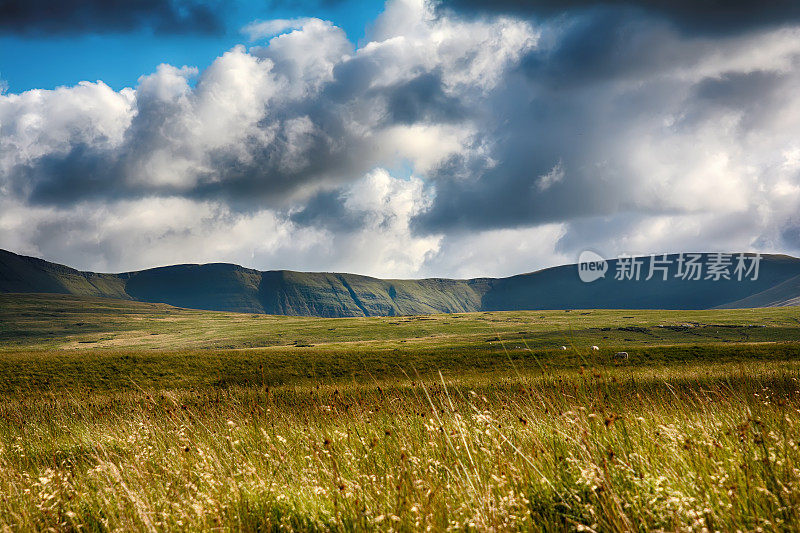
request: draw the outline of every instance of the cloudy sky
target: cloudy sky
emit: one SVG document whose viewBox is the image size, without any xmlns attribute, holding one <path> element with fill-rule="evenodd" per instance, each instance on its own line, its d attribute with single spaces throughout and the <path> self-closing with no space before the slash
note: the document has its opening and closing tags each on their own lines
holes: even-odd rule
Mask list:
<svg viewBox="0 0 800 533">
<path fill-rule="evenodd" d="M 441 0 L 389 0 L 386 4 L 361 0 L 262 0 L 229 4 L 188 0 L 89 1 L 5 0 L 0 3 L 0 248 L 98 271 L 123 271 L 175 263 L 226 261 L 260 269 L 344 271 L 388 277 L 507 275 L 574 261 L 584 248 L 606 255 L 692 251 L 752 251 L 800 254 L 800 2 L 775 0 L 766 7 L 753 0 L 673 0 Z"/>
</svg>

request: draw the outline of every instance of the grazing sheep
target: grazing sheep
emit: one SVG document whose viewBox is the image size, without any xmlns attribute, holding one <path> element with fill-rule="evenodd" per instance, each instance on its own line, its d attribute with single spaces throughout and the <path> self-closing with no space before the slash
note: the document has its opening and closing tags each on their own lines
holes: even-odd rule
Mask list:
<svg viewBox="0 0 800 533">
<path fill-rule="evenodd" d="M 616 352 L 613 357 L 614 360 L 626 360 L 630 357 L 629 356 L 627 352 Z"/>
<path fill-rule="evenodd" d="M 594 351 L 598 351 L 600 350 L 598 346 L 594 345 L 592 347 L 591 345 L 591 350 Z"/>
<path fill-rule="evenodd" d="M 567 347 L 565 346 L 561 346 L 561 350 L 564 351 L 568 350 L 567 349 Z"/>
</svg>

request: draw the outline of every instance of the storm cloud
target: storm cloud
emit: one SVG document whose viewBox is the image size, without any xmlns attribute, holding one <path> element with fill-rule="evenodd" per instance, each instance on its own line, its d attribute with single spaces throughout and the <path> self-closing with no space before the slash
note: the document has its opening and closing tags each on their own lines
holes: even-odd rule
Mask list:
<svg viewBox="0 0 800 533">
<path fill-rule="evenodd" d="M 35 36 L 92 33 L 117 33 L 144 29 L 158 33 L 181 34 L 186 33 L 213 34 L 223 32 L 224 26 L 218 3 L 208 3 L 197 0 L 92 0 L 3 0 L 0 4 L 0 33 Z"/>
<path fill-rule="evenodd" d="M 595 10 L 612 9 L 616 11 L 628 10 L 651 15 L 668 21 L 683 31 L 690 33 L 713 34 L 729 34 L 759 28 L 791 25 L 800 21 L 800 5 L 792 0 L 778 0 L 767 2 L 756 0 L 540 0 L 444 0 L 437 5 L 440 10 L 453 10 L 460 13 L 489 14 L 508 14 L 518 16 L 548 18 Z"/>
<path fill-rule="evenodd" d="M 0 245 L 93 269 L 128 269 L 172 262 L 227 260 L 259 268 L 342 270 L 386 276 L 504 275 L 574 260 L 581 249 L 590 248 L 610 254 L 688 251 L 800 251 L 796 214 L 800 204 L 800 72 L 800 28 L 789 5 L 782 20 L 753 22 L 744 27 L 708 23 L 707 31 L 689 31 L 679 5 L 651 3 L 592 5 L 574 1 L 568 10 L 508 3 L 495 8 L 469 3 L 437 5 L 417 0 L 392 0 L 375 23 L 367 41 L 356 48 L 334 24 L 314 18 L 294 20 L 286 33 L 224 52 L 207 70 L 163 65 L 130 88 L 116 91 L 101 82 L 0 96 Z M 710 16 L 704 6 L 696 11 L 695 24 Z"/>
</svg>

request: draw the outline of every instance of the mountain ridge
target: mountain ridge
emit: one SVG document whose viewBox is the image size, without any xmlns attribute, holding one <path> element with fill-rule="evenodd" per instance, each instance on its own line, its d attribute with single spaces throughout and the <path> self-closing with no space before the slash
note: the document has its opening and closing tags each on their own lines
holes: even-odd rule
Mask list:
<svg viewBox="0 0 800 533">
<path fill-rule="evenodd" d="M 260 271 L 229 263 L 179 264 L 117 274 L 82 271 L 64 265 L 0 249 L 0 292 L 51 293 L 115 298 L 210 310 L 282 315 L 336 317 L 353 316 L 388 316 L 532 309 L 626 308 L 702 309 L 718 307 L 788 305 L 800 305 L 800 259 L 785 255 L 762 254 L 758 280 L 685 280 L 679 279 L 617 280 L 610 274 L 591 283 L 580 282 L 576 265 L 563 265 L 503 278 L 450 279 L 446 278 L 386 279 L 347 273 L 276 270 Z M 607 261 L 609 274 L 617 271 L 620 259 Z"/>
</svg>

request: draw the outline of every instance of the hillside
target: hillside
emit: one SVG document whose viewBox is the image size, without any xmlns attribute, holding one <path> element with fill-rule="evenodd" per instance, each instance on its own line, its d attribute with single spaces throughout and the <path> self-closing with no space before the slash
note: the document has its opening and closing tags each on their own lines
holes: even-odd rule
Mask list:
<svg viewBox="0 0 800 533">
<path fill-rule="evenodd" d="M 480 311 L 607 308 L 612 309 L 704 309 L 718 307 L 755 307 L 799 304 L 800 300 L 800 259 L 778 255 L 763 255 L 757 280 L 688 281 L 672 277 L 622 281 L 613 278 L 619 261 L 609 260 L 608 275 L 591 283 L 580 282 L 576 265 L 565 265 L 507 278 L 388 280 L 352 274 L 254 270 L 231 264 L 184 264 L 117 274 L 82 272 L 63 265 L 0 250 L 0 293 L 52 293 L 134 300 L 196 309 L 301 316 L 341 317 L 350 316 L 391 316 Z"/>
<path fill-rule="evenodd" d="M 730 309 L 739 308 L 762 307 L 800 306 L 800 275 L 791 278 L 768 289 L 740 300 L 719 306 L 721 308 L 726 308 Z"/>
</svg>

